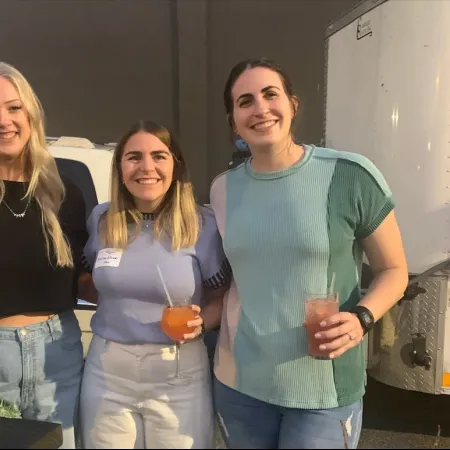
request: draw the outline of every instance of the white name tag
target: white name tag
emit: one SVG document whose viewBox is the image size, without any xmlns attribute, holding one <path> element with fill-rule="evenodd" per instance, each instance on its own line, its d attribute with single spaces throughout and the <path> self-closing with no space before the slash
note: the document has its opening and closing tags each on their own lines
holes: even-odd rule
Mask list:
<svg viewBox="0 0 450 450">
<path fill-rule="evenodd" d="M 103 267 L 118 267 L 124 250 L 110 248 L 106 248 L 99 251 L 95 264 L 94 268 Z"/>
</svg>

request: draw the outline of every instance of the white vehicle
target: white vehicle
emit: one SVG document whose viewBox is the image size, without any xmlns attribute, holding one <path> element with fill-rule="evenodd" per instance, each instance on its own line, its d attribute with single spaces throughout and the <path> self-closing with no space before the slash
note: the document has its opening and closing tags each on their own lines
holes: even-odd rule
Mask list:
<svg viewBox="0 0 450 450">
<path fill-rule="evenodd" d="M 396 206 L 396 212 L 404 242 L 410 274 L 410 284 L 405 296 L 376 327 L 368 338 L 368 370 L 370 375 L 379 381 L 398 388 L 436 394 L 450 394 L 450 322 L 449 299 L 450 205 L 450 15 L 450 1 L 436 0 L 365 0 L 329 26 L 326 35 L 326 51 L 325 146 L 361 153 L 373 161 L 385 176 L 392 190 Z"/>
<path fill-rule="evenodd" d="M 48 149 L 55 158 L 60 174 L 69 178 L 81 189 L 86 203 L 87 217 L 96 205 L 109 200 L 110 175 L 112 163 L 114 144 L 97 145 L 84 138 L 70 137 L 50 138 L 46 139 Z M 82 332 L 83 348 L 86 353 L 92 337 L 90 321 L 96 306 L 79 299 L 76 313 Z"/>
</svg>

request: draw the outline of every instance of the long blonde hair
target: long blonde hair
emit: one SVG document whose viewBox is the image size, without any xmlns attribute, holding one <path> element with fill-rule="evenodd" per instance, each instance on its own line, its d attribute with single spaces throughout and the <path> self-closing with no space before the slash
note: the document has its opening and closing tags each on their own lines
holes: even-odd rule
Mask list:
<svg viewBox="0 0 450 450">
<path fill-rule="evenodd" d="M 64 186 L 61 179 L 54 159 L 47 149 L 44 128 L 44 113 L 40 102 L 29 83 L 19 71 L 7 63 L 0 62 L 0 76 L 9 81 L 15 88 L 27 114 L 31 131 L 30 137 L 21 154 L 24 174 L 29 181 L 29 186 L 23 198 L 28 199 L 34 198 L 38 204 L 41 212 L 41 222 L 46 245 L 47 255 L 50 263 L 56 262 L 58 267 L 73 267 L 73 261 L 69 246 L 61 228 L 58 218 L 59 210 L 64 197 Z M 0 204 L 5 196 L 5 183 L 0 179 Z"/>
<path fill-rule="evenodd" d="M 180 149 L 171 132 L 166 128 L 154 122 L 146 120 L 141 120 L 134 124 L 130 128 L 119 141 L 115 149 L 112 166 L 111 190 L 110 195 L 111 201 L 108 209 L 103 218 L 100 231 L 103 244 L 110 247 L 124 249 L 141 231 L 141 214 L 136 207 L 132 196 L 124 185 L 121 167 L 121 161 L 126 143 L 134 135 L 139 132 L 147 132 L 161 140 L 169 149 L 174 159 L 173 181 L 165 196 L 156 216 L 153 227 L 155 239 L 161 239 L 165 233 L 170 238 L 173 251 L 192 246 L 197 242 L 200 228 L 200 218 L 197 205 L 188 173 L 186 162 Z M 136 232 L 129 235 L 128 228 L 129 223 L 135 225 Z"/>
</svg>

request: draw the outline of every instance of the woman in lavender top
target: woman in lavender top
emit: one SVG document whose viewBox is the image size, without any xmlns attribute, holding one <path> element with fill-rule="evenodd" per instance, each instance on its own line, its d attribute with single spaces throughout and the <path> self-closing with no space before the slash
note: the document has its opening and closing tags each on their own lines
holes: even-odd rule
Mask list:
<svg viewBox="0 0 450 450">
<path fill-rule="evenodd" d="M 230 272 L 214 217 L 208 208 L 198 206 L 195 201 L 184 158 L 172 135 L 166 128 L 149 121 L 140 121 L 130 128 L 117 145 L 113 161 L 110 203 L 97 206 L 88 221 L 90 237 L 84 253 L 87 268 L 91 270 L 99 305 L 91 323 L 94 336 L 88 353 L 82 386 L 81 403 L 81 423 L 85 448 L 212 448 L 214 434 L 209 363 L 202 337 L 205 331 L 216 327 L 220 321 L 223 293 L 229 282 Z M 189 323 L 191 332 L 184 335 L 179 353 L 174 341 L 161 330 L 161 319 L 167 296 L 158 268 L 172 300 L 190 298 L 196 318 Z"/>
</svg>

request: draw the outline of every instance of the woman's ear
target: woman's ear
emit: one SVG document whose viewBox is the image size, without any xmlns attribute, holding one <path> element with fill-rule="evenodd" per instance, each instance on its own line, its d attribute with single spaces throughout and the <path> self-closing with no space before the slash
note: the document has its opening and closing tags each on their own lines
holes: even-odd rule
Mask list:
<svg viewBox="0 0 450 450">
<path fill-rule="evenodd" d="M 291 100 L 292 106 L 292 118 L 293 118 L 297 115 L 299 108 L 299 100 L 297 96 L 292 96 Z"/>
</svg>

